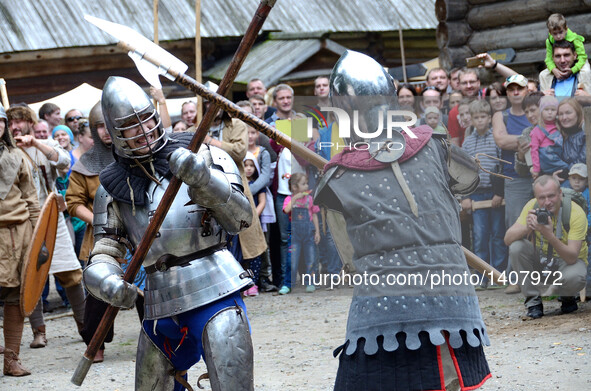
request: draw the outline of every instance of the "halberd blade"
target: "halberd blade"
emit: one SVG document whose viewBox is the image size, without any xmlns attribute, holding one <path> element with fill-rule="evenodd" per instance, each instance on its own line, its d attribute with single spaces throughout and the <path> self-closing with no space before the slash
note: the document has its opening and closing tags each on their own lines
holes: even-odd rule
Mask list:
<svg viewBox="0 0 591 391">
<path fill-rule="evenodd" d="M 143 66 L 138 68 L 144 77 L 153 85 L 154 77 L 153 73 L 163 75 L 171 80 L 176 79 L 167 70 L 172 69 L 179 73 L 185 73 L 189 67 L 186 64 L 156 44 L 129 27 L 88 15 L 84 15 L 86 20 L 110 35 L 134 48 L 134 50 L 128 53 L 137 65 L 146 53 L 149 53 L 151 57 L 157 59 L 158 65 L 152 64 L 154 67 Z"/>
</svg>

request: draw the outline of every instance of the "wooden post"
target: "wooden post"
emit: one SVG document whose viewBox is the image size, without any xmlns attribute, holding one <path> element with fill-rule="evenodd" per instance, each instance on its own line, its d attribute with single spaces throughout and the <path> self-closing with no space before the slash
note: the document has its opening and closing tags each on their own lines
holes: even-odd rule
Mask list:
<svg viewBox="0 0 591 391">
<path fill-rule="evenodd" d="M 153 0 L 153 22 L 154 26 L 153 27 L 154 35 L 153 40 L 156 45 L 160 44 L 159 43 L 159 36 L 158 27 L 159 23 L 158 14 L 158 10 L 159 0 Z M 159 109 L 158 103 L 155 98 L 154 100 L 153 98 L 153 103 L 155 108 Z"/>
<path fill-rule="evenodd" d="M 153 9 L 154 29 L 154 43 L 158 45 L 159 44 L 158 31 L 158 8 L 159 0 L 154 0 L 153 3 Z"/>
<path fill-rule="evenodd" d="M 399 25 L 399 32 L 400 48 L 402 64 L 403 75 L 404 83 L 408 82 L 406 70 L 406 64 L 403 39 L 403 34 L 402 29 L 400 23 Z"/>
<path fill-rule="evenodd" d="M 201 14 L 201 0 L 196 0 L 195 7 L 196 22 L 195 45 L 195 80 L 202 84 L 202 61 L 200 28 Z M 195 126 L 201 122 L 203 109 L 203 99 L 198 97 L 197 98 L 197 112 L 195 122 Z"/>
<path fill-rule="evenodd" d="M 9 102 L 7 92 L 5 79 L 4 78 L 0 78 L 0 94 L 3 107 L 4 105 L 5 110 L 9 110 Z"/>
</svg>

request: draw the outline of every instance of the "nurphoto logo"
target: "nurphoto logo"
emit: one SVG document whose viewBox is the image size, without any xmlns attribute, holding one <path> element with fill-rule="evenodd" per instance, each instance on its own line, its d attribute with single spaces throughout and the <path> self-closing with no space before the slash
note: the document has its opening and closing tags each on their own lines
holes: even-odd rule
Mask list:
<svg viewBox="0 0 591 391">
<path fill-rule="evenodd" d="M 392 130 L 399 132 L 393 128 L 399 128 L 406 133 L 412 138 L 418 138 L 409 127 L 416 125 L 417 117 L 414 112 L 402 110 L 379 110 L 377 113 L 377 126 L 375 131 L 369 132 L 365 132 L 360 129 L 360 117 L 359 110 L 353 110 L 353 131 L 358 138 L 365 139 L 371 139 L 381 137 L 384 130 L 384 117 L 386 117 L 386 139 L 392 139 Z M 351 138 L 351 120 L 349 115 L 344 109 L 333 107 L 320 107 L 320 111 L 334 113 L 337 119 L 339 130 L 339 137 L 348 139 Z M 312 138 L 312 130 L 310 126 L 308 128 L 308 136 Z M 411 119 L 405 120 L 406 116 Z"/>
</svg>

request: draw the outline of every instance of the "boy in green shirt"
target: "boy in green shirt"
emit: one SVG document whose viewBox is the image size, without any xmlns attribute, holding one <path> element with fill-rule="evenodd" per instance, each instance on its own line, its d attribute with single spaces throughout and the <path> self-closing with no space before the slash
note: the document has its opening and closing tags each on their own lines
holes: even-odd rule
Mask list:
<svg viewBox="0 0 591 391">
<path fill-rule="evenodd" d="M 568 29 L 564 15 L 556 13 L 550 16 L 547 21 L 547 25 L 549 32 L 548 38 L 546 41 L 546 54 L 545 63 L 548 69 L 559 81 L 567 78 L 571 75 L 580 71 L 591 72 L 584 46 L 584 42 L 585 38 Z M 577 61 L 569 71 L 562 71 L 557 68 L 553 58 L 553 44 L 557 41 L 565 40 L 573 43 L 577 57 Z"/>
</svg>

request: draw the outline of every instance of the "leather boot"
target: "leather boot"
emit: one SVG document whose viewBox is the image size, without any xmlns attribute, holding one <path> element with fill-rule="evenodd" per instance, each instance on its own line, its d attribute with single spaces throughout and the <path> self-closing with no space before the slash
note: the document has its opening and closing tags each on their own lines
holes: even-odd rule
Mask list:
<svg viewBox="0 0 591 391">
<path fill-rule="evenodd" d="M 15 352 L 9 349 L 5 349 L 4 354 L 4 363 L 3 372 L 5 376 L 13 376 L 17 377 L 30 375 L 32 373 L 22 366 L 18 356 Z"/>
<path fill-rule="evenodd" d="M 33 329 L 34 339 L 31 343 L 30 346 L 32 348 L 42 348 L 46 346 L 47 344 L 45 324 L 35 329 Z"/>
</svg>

